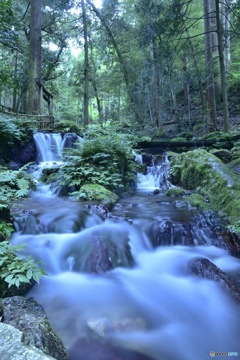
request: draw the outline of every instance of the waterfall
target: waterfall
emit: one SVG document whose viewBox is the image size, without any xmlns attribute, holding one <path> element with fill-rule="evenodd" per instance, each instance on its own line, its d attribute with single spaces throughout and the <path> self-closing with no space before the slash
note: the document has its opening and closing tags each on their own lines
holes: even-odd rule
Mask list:
<svg viewBox="0 0 240 360">
<path fill-rule="evenodd" d="M 168 189 L 171 185 L 169 181 L 168 180 L 168 176 L 169 162 L 167 156 L 164 155 L 159 158 L 157 164 L 155 159 L 152 160 L 152 164 L 146 168 L 146 172 L 145 174 L 141 173 L 138 173 L 138 178 L 137 189 L 139 190 L 143 190 L 150 191 L 156 189 L 164 190 Z M 139 157 L 135 159 L 142 164 L 143 162 L 142 158 Z"/>
<path fill-rule="evenodd" d="M 34 134 L 34 139 L 36 146 L 38 154 L 38 162 L 53 162 L 60 160 L 62 153 L 63 148 L 72 148 L 76 141 L 82 142 L 83 140 L 82 138 L 74 133 L 66 133 L 62 139 L 61 133 L 41 133 L 39 132 Z"/>
<path fill-rule="evenodd" d="M 34 139 L 36 146 L 38 154 L 38 161 L 41 162 L 50 162 L 59 160 L 60 157 L 62 152 L 62 139 L 61 134 L 39 133 L 39 132 L 34 134 Z"/>
</svg>

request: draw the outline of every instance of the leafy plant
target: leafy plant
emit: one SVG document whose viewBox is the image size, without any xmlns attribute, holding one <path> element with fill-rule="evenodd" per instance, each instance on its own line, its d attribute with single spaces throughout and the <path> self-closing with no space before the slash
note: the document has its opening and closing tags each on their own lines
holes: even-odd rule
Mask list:
<svg viewBox="0 0 240 360">
<path fill-rule="evenodd" d="M 4 208 L 8 208 L 10 203 L 15 200 L 28 195 L 30 190 L 36 188 L 36 184 L 32 178 L 29 174 L 24 173 L 24 167 L 17 171 L 10 170 L 4 167 L 0 167 L 0 210 Z"/>
<path fill-rule="evenodd" d="M 111 191 L 115 191 L 129 184 L 129 182 L 135 179 L 136 169 L 137 165 L 134 161 L 134 157 L 132 151 L 132 145 L 126 136 L 116 134 L 108 135 L 103 134 L 92 139 L 91 135 L 86 137 L 83 143 L 74 149 L 67 149 L 64 156 L 66 164 L 59 169 L 60 186 L 67 186 L 76 196 L 76 191 L 80 191 L 81 187 L 87 184 L 91 184 L 100 185 Z"/>
<path fill-rule="evenodd" d="M 29 283 L 33 280 L 39 283 L 40 277 L 46 273 L 38 266 L 38 265 L 34 259 L 29 256 L 24 259 L 24 260 L 15 254 L 18 251 L 23 250 L 24 245 L 18 246 L 13 246 L 6 240 L 0 243 L 0 279 L 4 280 L 8 285 L 8 289 L 12 286 L 16 286 L 17 288 L 24 283 Z"/>
</svg>

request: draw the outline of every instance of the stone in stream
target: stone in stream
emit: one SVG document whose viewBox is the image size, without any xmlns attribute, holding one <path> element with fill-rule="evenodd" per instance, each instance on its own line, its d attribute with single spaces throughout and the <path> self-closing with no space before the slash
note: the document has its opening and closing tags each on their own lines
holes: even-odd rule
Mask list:
<svg viewBox="0 0 240 360">
<path fill-rule="evenodd" d="M 23 341 L 24 337 L 23 333 L 14 327 L 0 322 L 0 352 L 1 360 L 55 360 L 54 358 L 49 356 L 45 354 L 40 350 L 33 346 L 27 346 Z"/>
<path fill-rule="evenodd" d="M 16 296 L 2 299 L 3 309 L 3 319 L 4 323 L 14 327 L 20 331 L 22 335 L 17 335 L 16 342 L 19 342 L 19 337 L 22 338 L 23 345 L 33 348 L 35 347 L 45 354 L 47 359 L 47 355 L 57 360 L 69 360 L 68 354 L 63 345 L 61 340 L 57 337 L 50 325 L 43 307 L 36 302 L 33 298 L 25 298 L 20 296 Z M 44 355 L 41 357 L 35 359 L 45 359 Z M 2 329 L 3 333 L 7 330 L 6 329 Z M 27 357 L 22 359 L 32 359 Z M 20 360 L 21 358 L 16 358 L 16 360 Z M 13 358 L 8 357 L 9 360 Z M 4 358 L 7 360 L 7 357 Z M 17 348 L 18 344 L 16 344 Z"/>
<path fill-rule="evenodd" d="M 188 223 L 179 222 L 175 222 L 169 219 L 157 219 L 152 222 L 148 227 L 146 231 L 154 247 L 162 246 L 181 245 L 194 245 L 193 238 L 191 231 L 191 225 Z"/>
<path fill-rule="evenodd" d="M 212 280 L 218 283 L 223 290 L 229 295 L 238 303 L 240 303 L 240 291 L 234 284 L 228 275 L 225 273 L 214 264 L 212 262 L 205 258 L 200 258 L 193 260 L 193 261 L 190 266 L 190 271 L 194 274 L 200 277 Z"/>
<path fill-rule="evenodd" d="M 128 350 L 105 343 L 106 342 L 96 340 L 81 338 L 72 347 L 69 352 L 70 360 L 154 360 L 147 356 L 146 356 L 134 351 Z"/>
</svg>

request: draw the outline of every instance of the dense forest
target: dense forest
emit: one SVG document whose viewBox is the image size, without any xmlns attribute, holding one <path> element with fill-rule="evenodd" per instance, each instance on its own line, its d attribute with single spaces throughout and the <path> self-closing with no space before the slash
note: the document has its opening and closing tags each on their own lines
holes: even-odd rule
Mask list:
<svg viewBox="0 0 240 360">
<path fill-rule="evenodd" d="M 141 0 L 136 2 L 125 0 L 103 0 L 102 4 L 90 0 L 74 1 L 55 0 L 27 1 L 1 0 L 0 25 L 0 101 L 3 109 L 9 108 L 14 112 L 48 115 L 54 116 L 55 122 L 66 121 L 75 123 L 81 127 L 113 125 L 143 135 L 156 136 L 171 131 L 176 135 L 186 131 L 203 134 L 212 131 L 220 130 L 229 131 L 236 127 L 238 121 L 239 101 L 238 97 L 239 81 L 239 28 L 240 2 L 231 0 L 217 1 L 178 0 L 166 1 Z"/>
</svg>

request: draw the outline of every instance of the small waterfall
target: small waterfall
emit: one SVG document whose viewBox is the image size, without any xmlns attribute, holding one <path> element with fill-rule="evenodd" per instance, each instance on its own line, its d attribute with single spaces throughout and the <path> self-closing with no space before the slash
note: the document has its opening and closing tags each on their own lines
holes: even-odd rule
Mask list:
<svg viewBox="0 0 240 360">
<path fill-rule="evenodd" d="M 41 133 L 39 132 L 34 134 L 34 139 L 36 146 L 38 154 L 38 162 L 53 162 L 58 161 L 61 157 L 63 148 L 73 148 L 76 141 L 82 142 L 83 140 L 82 138 L 74 133 L 69 133 L 65 134 L 63 138 L 60 133 Z"/>
<path fill-rule="evenodd" d="M 150 191 L 156 189 L 164 190 L 168 189 L 171 185 L 168 179 L 168 175 L 169 163 L 167 156 L 162 156 L 159 162 L 159 157 L 157 165 L 154 158 L 152 161 L 152 165 L 148 166 L 147 165 L 146 174 L 140 173 L 138 173 L 138 180 L 137 189 L 140 190 L 145 190 Z M 141 160 L 136 159 L 138 160 L 138 162 L 142 163 L 142 160 Z"/>
<path fill-rule="evenodd" d="M 47 162 L 56 161 L 61 157 L 62 149 L 62 139 L 61 134 L 57 133 L 58 134 L 42 133 L 35 133 L 34 135 L 34 139 L 38 153 L 38 161 L 41 162 Z"/>
</svg>

